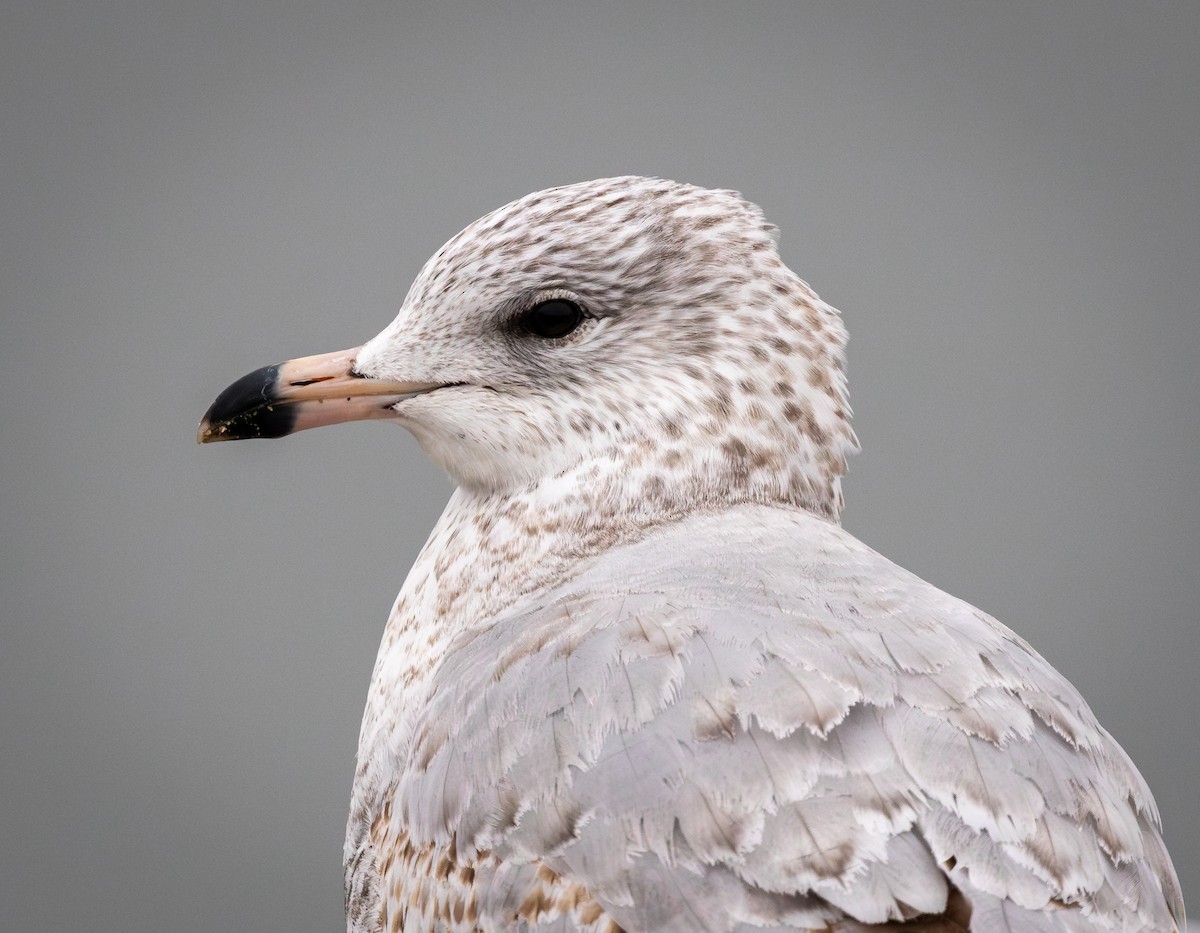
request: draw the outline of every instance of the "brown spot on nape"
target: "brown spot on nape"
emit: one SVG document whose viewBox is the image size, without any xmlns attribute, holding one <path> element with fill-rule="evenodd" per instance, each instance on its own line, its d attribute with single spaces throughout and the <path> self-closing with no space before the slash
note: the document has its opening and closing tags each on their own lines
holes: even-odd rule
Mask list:
<svg viewBox="0 0 1200 933">
<path fill-rule="evenodd" d="M 752 469 L 760 469 L 769 468 L 776 469 L 781 466 L 780 460 L 778 454 L 770 448 L 763 447 L 753 451 L 750 460 L 750 465 Z"/>
<path fill-rule="evenodd" d="M 732 460 L 740 462 L 745 461 L 749 456 L 749 449 L 741 439 L 735 437 L 727 440 L 722 444 L 722 448 L 726 455 Z"/>
<path fill-rule="evenodd" d="M 786 418 L 797 426 L 819 446 L 826 446 L 829 441 L 829 434 L 816 420 L 810 409 L 794 402 L 789 402 L 784 405 L 783 411 Z"/>
<path fill-rule="evenodd" d="M 666 484 L 661 475 L 653 474 L 644 480 L 642 486 L 642 493 L 649 499 L 661 499 L 666 495 L 667 490 Z"/>
<path fill-rule="evenodd" d="M 708 399 L 707 404 L 708 410 L 716 417 L 723 420 L 731 417 L 734 412 L 732 398 L 730 392 L 724 388 L 721 388 L 712 396 Z"/>
<path fill-rule="evenodd" d="M 807 379 L 810 385 L 824 391 L 829 389 L 831 385 L 830 375 L 828 367 L 811 363 L 807 368 Z"/>
</svg>

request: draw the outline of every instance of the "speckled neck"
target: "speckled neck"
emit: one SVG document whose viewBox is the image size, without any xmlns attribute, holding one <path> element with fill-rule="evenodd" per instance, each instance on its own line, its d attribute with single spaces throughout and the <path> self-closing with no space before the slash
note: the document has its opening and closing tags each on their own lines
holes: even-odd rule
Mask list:
<svg viewBox="0 0 1200 933">
<path fill-rule="evenodd" d="M 413 566 L 390 614 L 378 656 L 360 738 L 358 778 L 374 783 L 384 775 L 367 778 L 370 769 L 402 769 L 412 737 L 413 721 L 428 700 L 428 683 L 453 641 L 484 625 L 521 598 L 556 585 L 574 574 L 590 556 L 638 539 L 655 528 L 701 510 L 723 508 L 751 500 L 791 505 L 772 489 L 752 489 L 730 477 L 705 479 L 701 463 L 684 470 L 670 447 L 641 440 L 514 492 L 481 493 L 457 488 Z M 675 469 L 665 473 L 660 462 L 666 455 Z"/>
</svg>

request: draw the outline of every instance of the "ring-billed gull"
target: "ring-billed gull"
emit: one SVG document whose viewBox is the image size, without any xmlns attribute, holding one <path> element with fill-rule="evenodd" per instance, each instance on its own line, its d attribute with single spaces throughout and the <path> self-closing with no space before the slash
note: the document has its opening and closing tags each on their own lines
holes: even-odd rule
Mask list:
<svg viewBox="0 0 1200 933">
<path fill-rule="evenodd" d="M 222 392 L 200 425 L 200 441 L 282 436 L 305 428 L 365 417 L 401 422 L 458 486 L 405 582 L 387 623 L 362 726 L 345 850 L 347 925 L 355 933 L 404 930 L 1168 931 L 1183 928 L 1183 907 L 1150 789 L 1074 688 L 1014 632 L 881 557 L 840 528 L 841 476 L 853 448 L 840 316 L 780 261 L 771 225 L 737 193 L 627 176 L 539 191 L 487 215 L 450 240 L 423 268 L 392 325 L 358 349 L 288 362 L 251 373 Z"/>
</svg>

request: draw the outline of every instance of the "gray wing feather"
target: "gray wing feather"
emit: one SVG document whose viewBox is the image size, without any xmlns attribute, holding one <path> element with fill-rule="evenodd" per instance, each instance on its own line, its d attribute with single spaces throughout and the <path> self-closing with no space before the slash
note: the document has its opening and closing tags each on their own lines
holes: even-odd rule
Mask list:
<svg viewBox="0 0 1200 933">
<path fill-rule="evenodd" d="M 455 835 L 459 852 L 486 850 L 516 861 L 541 861 L 585 887 L 629 930 L 805 929 L 840 923 L 883 923 L 943 911 L 953 885 L 973 902 L 972 930 L 1172 930 L 1183 908 L 1150 793 L 1127 757 L 1098 724 L 1076 691 L 1020 638 L 994 620 L 889 563 L 834 525 L 781 510 L 749 508 L 693 519 L 597 559 L 574 580 L 503 616 L 448 654 L 397 796 L 412 837 L 433 842 Z"/>
</svg>

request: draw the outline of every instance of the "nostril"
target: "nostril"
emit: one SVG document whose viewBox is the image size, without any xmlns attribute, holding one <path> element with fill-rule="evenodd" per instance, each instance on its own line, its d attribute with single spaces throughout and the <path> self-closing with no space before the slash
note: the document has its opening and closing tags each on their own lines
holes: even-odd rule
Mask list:
<svg viewBox="0 0 1200 933">
<path fill-rule="evenodd" d="M 303 387 L 331 380 L 334 376 L 322 376 L 289 382 L 289 384 L 294 387 Z"/>
</svg>

